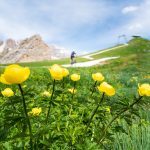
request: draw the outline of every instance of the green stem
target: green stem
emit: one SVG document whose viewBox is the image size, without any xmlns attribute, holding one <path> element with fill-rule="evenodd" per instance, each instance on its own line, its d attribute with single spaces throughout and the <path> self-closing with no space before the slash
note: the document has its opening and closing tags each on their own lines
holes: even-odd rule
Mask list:
<svg viewBox="0 0 150 150">
<path fill-rule="evenodd" d="M 74 81 L 73 91 L 72 96 L 72 101 L 74 97 L 74 92 L 76 85 L 76 81 Z"/>
<path fill-rule="evenodd" d="M 22 98 L 23 102 L 22 100 L 23 104 L 23 106 L 25 115 L 29 129 L 30 141 L 31 150 L 33 150 L 33 138 L 31 125 L 29 117 L 27 111 L 27 109 L 25 101 L 23 89 L 22 90 L 21 84 L 18 84 L 19 88 Z"/>
<path fill-rule="evenodd" d="M 22 139 L 22 150 L 26 149 L 24 148 L 25 146 L 25 138 L 24 137 L 20 138 Z M 24 126 L 22 125 L 21 124 L 22 134 L 25 135 L 25 131 L 24 128 L 25 124 Z"/>
<path fill-rule="evenodd" d="M 110 122 L 108 124 L 103 131 L 102 135 L 99 141 L 100 144 L 105 138 L 106 133 L 109 128 L 114 121 L 118 118 L 124 113 L 134 106 L 136 104 L 142 99 L 142 96 L 140 96 L 139 99 L 138 99 L 130 105 L 122 110 L 118 113 L 117 112 L 116 116 L 114 116 Z"/>
<path fill-rule="evenodd" d="M 96 83 L 94 83 L 91 95 L 92 96 L 95 90 L 95 86 L 96 88 L 97 81 L 94 82 Z"/>
<path fill-rule="evenodd" d="M 89 121 L 85 130 L 85 135 L 87 131 L 87 130 L 90 125 L 90 123 L 91 123 L 93 118 L 97 111 L 104 98 L 104 95 L 106 94 L 103 93 L 101 98 L 98 104 L 97 105 L 97 106 L 92 113 L 92 114 Z"/>
<path fill-rule="evenodd" d="M 49 105 L 47 114 L 46 119 L 46 123 L 47 125 L 48 118 L 49 116 L 52 103 L 52 101 L 55 89 L 55 78 L 53 81 L 53 88 L 51 98 L 49 102 Z"/>
</svg>

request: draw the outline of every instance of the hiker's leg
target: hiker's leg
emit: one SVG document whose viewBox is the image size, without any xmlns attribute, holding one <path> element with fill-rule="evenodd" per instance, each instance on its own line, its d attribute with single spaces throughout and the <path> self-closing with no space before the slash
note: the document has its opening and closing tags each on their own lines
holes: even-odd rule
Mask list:
<svg viewBox="0 0 150 150">
<path fill-rule="evenodd" d="M 75 57 L 73 57 L 72 60 L 73 64 L 76 63 Z"/>
<path fill-rule="evenodd" d="M 71 64 L 73 64 L 73 57 L 71 57 Z"/>
</svg>

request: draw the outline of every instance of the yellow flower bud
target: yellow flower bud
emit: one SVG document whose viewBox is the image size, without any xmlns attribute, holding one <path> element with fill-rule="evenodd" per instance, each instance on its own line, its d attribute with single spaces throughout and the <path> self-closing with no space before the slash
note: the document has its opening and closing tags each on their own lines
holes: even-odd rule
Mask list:
<svg viewBox="0 0 150 150">
<path fill-rule="evenodd" d="M 76 81 L 80 80 L 80 75 L 76 74 L 72 74 L 71 76 L 71 80 Z"/>
<path fill-rule="evenodd" d="M 8 97 L 14 96 L 14 93 L 11 88 L 7 88 L 1 92 L 3 96 Z"/>
<path fill-rule="evenodd" d="M 103 81 L 104 80 L 104 76 L 100 73 L 94 73 L 96 74 L 92 74 L 92 77 L 94 81 Z"/>
<path fill-rule="evenodd" d="M 69 91 L 69 92 L 73 94 L 74 94 L 78 91 L 76 89 L 72 88 L 67 90 Z"/>
<path fill-rule="evenodd" d="M 56 64 L 52 66 L 49 70 L 51 75 L 53 79 L 58 80 L 62 80 L 63 78 L 63 69 L 58 65 Z"/>
<path fill-rule="evenodd" d="M 44 96 L 49 97 L 51 96 L 51 93 L 47 91 L 45 91 L 41 94 Z"/>
<path fill-rule="evenodd" d="M 64 68 L 62 68 L 63 70 L 63 77 L 65 77 L 69 75 L 69 73 L 68 69 Z"/>
<path fill-rule="evenodd" d="M 115 95 L 115 89 L 110 85 L 106 82 L 104 82 L 99 85 L 101 86 L 98 86 L 98 90 L 101 92 L 104 92 L 106 95 L 111 96 Z"/>
<path fill-rule="evenodd" d="M 138 90 L 140 96 L 150 96 L 150 84 L 148 84 L 144 83 L 146 84 L 138 85 L 139 89 Z"/>
<path fill-rule="evenodd" d="M 39 116 L 40 112 L 41 114 L 42 109 L 37 107 L 36 107 L 32 109 L 32 112 L 33 116 Z"/>
<path fill-rule="evenodd" d="M 4 74 L 1 75 L 1 82 L 6 84 L 10 83 L 8 84 L 20 84 L 26 80 L 27 80 L 30 74 L 30 72 L 29 68 L 25 67 L 22 67 L 18 65 L 14 64 L 12 65 L 10 65 L 5 68 Z"/>
</svg>

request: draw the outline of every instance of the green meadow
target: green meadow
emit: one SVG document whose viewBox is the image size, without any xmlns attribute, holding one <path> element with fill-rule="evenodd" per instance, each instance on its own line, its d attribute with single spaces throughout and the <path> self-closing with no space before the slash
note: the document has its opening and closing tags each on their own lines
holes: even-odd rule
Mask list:
<svg viewBox="0 0 150 150">
<path fill-rule="evenodd" d="M 146 96 L 139 96 L 138 89 L 140 85 L 145 83 L 150 84 L 150 41 L 142 38 L 135 38 L 128 42 L 128 45 L 108 51 L 98 54 L 91 53 L 94 60 L 102 58 L 120 56 L 119 58 L 107 61 L 104 65 L 97 65 L 92 67 L 78 68 L 67 68 L 69 71 L 69 75 L 62 80 L 54 81 L 50 74 L 48 68 L 54 64 L 69 64 L 70 62 L 69 58 L 58 60 L 27 63 L 22 63 L 18 65 L 29 67 L 31 72 L 29 78 L 21 84 L 23 92 L 23 95 L 20 92 L 17 84 L 7 85 L 0 83 L 0 91 L 2 91 L 6 88 L 10 88 L 14 91 L 14 95 L 10 97 L 3 96 L 2 92 L 0 95 L 0 150 L 26 150 L 30 149 L 41 150 L 150 150 L 150 97 Z M 102 73 L 105 78 L 104 80 L 114 88 L 116 92 L 112 97 L 100 92 L 97 87 L 104 81 L 99 81 L 95 82 L 92 78 L 92 74 L 98 72 Z M 81 79 L 75 82 L 70 79 L 70 75 L 74 73 L 79 74 Z M 40 114 L 36 115 L 31 114 L 33 108 L 42 108 Z M 24 96 L 28 117 L 24 114 L 24 110 L 22 100 Z M 79 56 L 76 62 L 85 62 L 89 60 L 80 56 Z M 29 118 L 32 130 L 32 136 L 31 136 L 28 125 L 28 120 Z M 68 91 L 72 88 L 77 90 L 73 93 Z M 51 94 L 49 95 L 44 95 L 45 90 Z M 1 75 L 4 71 L 3 67 L 0 70 Z M 48 109 L 49 111 L 49 116 L 47 119 Z"/>
</svg>

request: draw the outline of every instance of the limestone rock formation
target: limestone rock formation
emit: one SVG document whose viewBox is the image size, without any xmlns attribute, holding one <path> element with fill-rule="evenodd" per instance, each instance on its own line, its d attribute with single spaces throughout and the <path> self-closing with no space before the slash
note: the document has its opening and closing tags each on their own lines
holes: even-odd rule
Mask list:
<svg viewBox="0 0 150 150">
<path fill-rule="evenodd" d="M 64 52 L 62 53 L 61 51 L 64 49 L 60 48 L 59 48 L 55 46 L 48 46 L 42 39 L 40 35 L 35 35 L 31 37 L 30 37 L 20 41 L 21 42 L 17 42 L 12 39 L 9 39 L 5 42 L 0 42 L 1 45 L 0 46 L 1 50 L 3 47 L 3 51 L 1 52 L 0 59 L 0 63 L 3 64 L 11 63 L 24 62 L 29 62 L 38 61 L 49 60 L 53 59 L 66 57 L 68 55 Z"/>
</svg>

